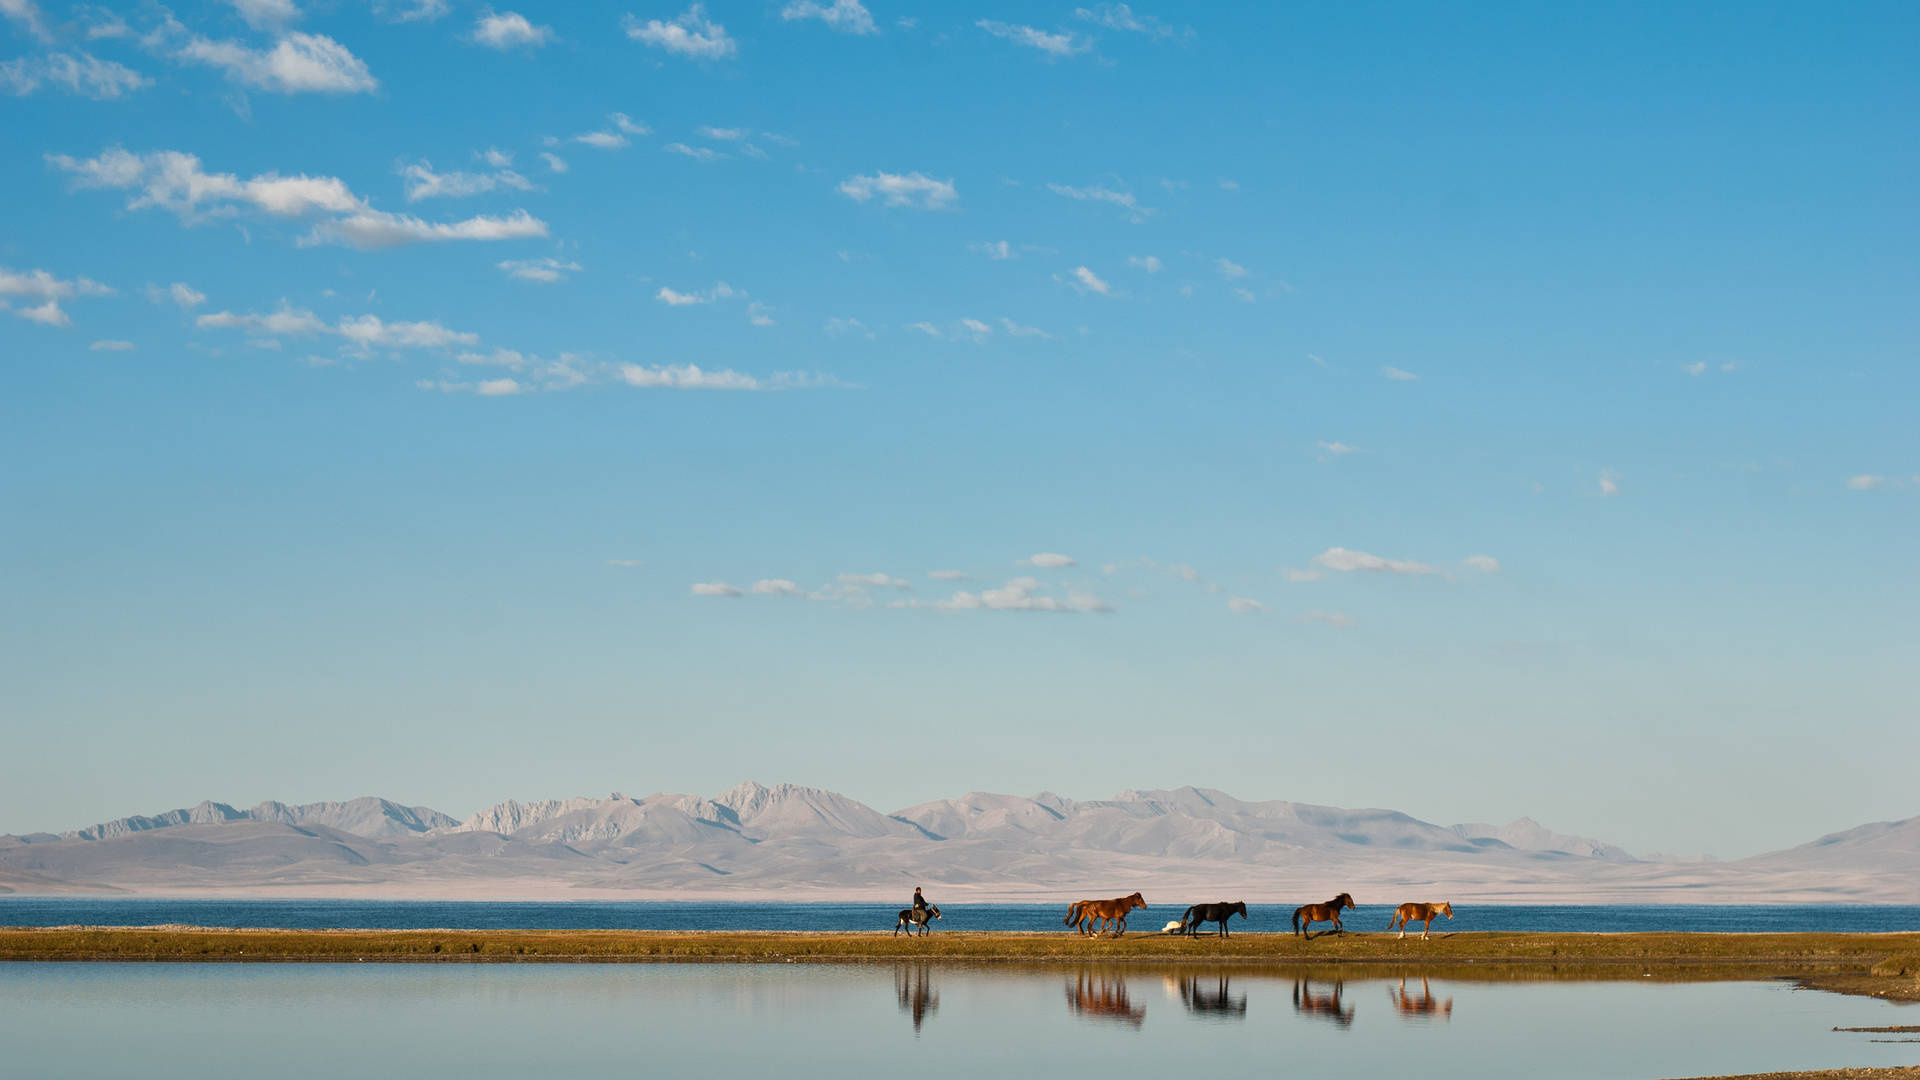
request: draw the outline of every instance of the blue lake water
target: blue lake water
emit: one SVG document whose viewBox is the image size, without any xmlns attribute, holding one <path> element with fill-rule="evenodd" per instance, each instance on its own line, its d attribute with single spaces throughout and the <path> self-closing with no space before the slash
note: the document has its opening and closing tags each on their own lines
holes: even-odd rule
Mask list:
<svg viewBox="0 0 1920 1080">
<path fill-rule="evenodd" d="M 1475 1078 L 1662 1078 L 1839 1066 L 1885 1066 L 1920 1062 L 1920 1046 L 1832 1028 L 1920 1023 L 1920 1009 L 1794 989 L 1782 983 L 1500 983 L 1407 979 L 1344 980 L 1187 967 L 1159 972 L 1112 965 L 989 969 L 926 965 L 426 965 L 0 964 L 0 1073 L 60 1080 L 395 1076 L 418 1080 L 624 1075 L 727 1077 L 1100 1077 L 1246 1076 Z"/>
<path fill-rule="evenodd" d="M 580 929 L 852 931 L 891 928 L 901 903 L 826 903 L 772 904 L 640 902 L 444 902 L 352 900 L 254 900 L 0 897 L 0 926 L 184 924 L 221 927 L 395 929 Z M 1920 931 L 1920 906 L 1862 905 L 1734 906 L 1540 905 L 1460 905 L 1453 921 L 1439 920 L 1434 931 L 1765 932 L 1820 931 L 1879 932 Z M 943 915 L 935 930 L 1061 931 L 1065 905 L 981 904 L 941 904 Z M 1233 932 L 1290 932 L 1291 905 L 1249 905 L 1249 918 L 1233 920 Z M 1130 929 L 1153 930 L 1178 917 L 1192 898 L 1171 898 L 1132 915 Z M 1349 930 L 1376 931 L 1387 925 L 1390 907 L 1363 905 L 1343 916 Z"/>
</svg>

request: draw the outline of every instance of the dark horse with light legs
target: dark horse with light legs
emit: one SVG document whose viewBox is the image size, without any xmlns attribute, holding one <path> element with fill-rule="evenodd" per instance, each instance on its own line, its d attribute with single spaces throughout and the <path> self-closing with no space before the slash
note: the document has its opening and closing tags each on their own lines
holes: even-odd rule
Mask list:
<svg viewBox="0 0 1920 1080">
<path fill-rule="evenodd" d="M 1333 922 L 1333 932 L 1345 933 L 1339 916 L 1342 909 L 1353 909 L 1357 906 L 1350 895 L 1343 892 L 1325 904 L 1306 905 L 1294 910 L 1292 919 L 1294 931 L 1304 937 L 1311 937 L 1310 928 L 1313 922 Z"/>
<path fill-rule="evenodd" d="M 930 906 L 922 908 L 917 907 L 899 910 L 898 919 L 894 932 L 896 937 L 904 927 L 909 936 L 913 936 L 915 926 L 919 927 L 922 936 L 930 932 L 930 920 L 942 918 L 938 906 Z"/>
<path fill-rule="evenodd" d="M 1211 904 L 1200 904 L 1187 908 L 1183 918 L 1183 933 L 1189 936 L 1196 936 L 1201 924 L 1216 921 L 1219 925 L 1218 936 L 1229 936 L 1228 919 L 1237 912 L 1244 920 L 1248 917 L 1245 902 L 1220 902 Z"/>
</svg>

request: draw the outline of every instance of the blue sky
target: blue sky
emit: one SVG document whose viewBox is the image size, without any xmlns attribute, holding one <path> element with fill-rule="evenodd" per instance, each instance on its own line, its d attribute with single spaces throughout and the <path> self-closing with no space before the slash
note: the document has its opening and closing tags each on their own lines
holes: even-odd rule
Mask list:
<svg viewBox="0 0 1920 1080">
<path fill-rule="evenodd" d="M 755 3 L 479 6 L 447 0 L 250 0 L 169 7 L 0 0 L 0 358 L 0 681 L 6 685 L 0 831 L 56 829 L 195 802 L 392 796 L 463 815 L 501 798 L 724 788 L 747 777 L 831 786 L 886 809 L 975 789 L 1088 797 L 1193 782 L 1253 797 L 1397 808 L 1440 823 L 1528 816 L 1637 849 L 1747 855 L 1869 820 L 1912 816 L 1920 479 L 1915 106 L 1909 5 L 1541 6 Z"/>
</svg>

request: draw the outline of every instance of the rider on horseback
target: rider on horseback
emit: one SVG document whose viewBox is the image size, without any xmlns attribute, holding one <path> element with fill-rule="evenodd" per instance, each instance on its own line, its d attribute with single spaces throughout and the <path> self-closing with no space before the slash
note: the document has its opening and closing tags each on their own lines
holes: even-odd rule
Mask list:
<svg viewBox="0 0 1920 1080">
<path fill-rule="evenodd" d="M 915 887 L 912 904 L 913 908 L 917 910 L 926 908 L 930 906 L 924 897 L 920 887 Z"/>
</svg>

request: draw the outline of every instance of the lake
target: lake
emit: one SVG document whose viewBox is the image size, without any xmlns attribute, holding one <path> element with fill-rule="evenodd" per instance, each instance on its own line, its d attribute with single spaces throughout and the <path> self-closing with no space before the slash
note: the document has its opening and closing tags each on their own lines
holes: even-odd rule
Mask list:
<svg viewBox="0 0 1920 1080">
<path fill-rule="evenodd" d="M 1493 982 L 1305 977 L 1280 972 L 1108 965 L 974 968 L 911 963 L 859 965 L 433 965 L 37 964 L 0 964 L 0 1036 L 9 1075 L 55 1078 L 187 1078 L 403 1076 L 418 1080 L 605 1075 L 969 1078 L 1021 1075 L 1104 1078 L 1265 1076 L 1469 1078 L 1658 1078 L 1845 1065 L 1920 1063 L 1920 1045 L 1830 1029 L 1920 1023 L 1920 1009 L 1795 989 L 1786 983 Z"/>
<path fill-rule="evenodd" d="M 350 900 L 263 900 L 0 897 L 0 926 L 104 925 L 109 926 L 184 925 L 297 929 L 572 929 L 841 931 L 891 928 L 901 903 L 798 903 L 774 904 L 641 902 L 454 902 Z M 1451 923 L 1444 920 L 1434 929 L 1545 932 L 1591 931 L 1772 932 L 1823 931 L 1888 932 L 1920 930 L 1920 906 L 1856 905 L 1715 906 L 1711 905 L 1461 905 Z M 941 904 L 943 917 L 935 930 L 1061 930 L 1065 904 Z M 1291 905 L 1249 905 L 1249 918 L 1234 920 L 1233 932 L 1290 932 Z M 1132 929 L 1154 929 L 1179 916 L 1192 897 L 1134 913 Z M 1364 905 L 1344 916 L 1349 929 L 1374 931 L 1386 926 L 1391 907 Z"/>
</svg>

